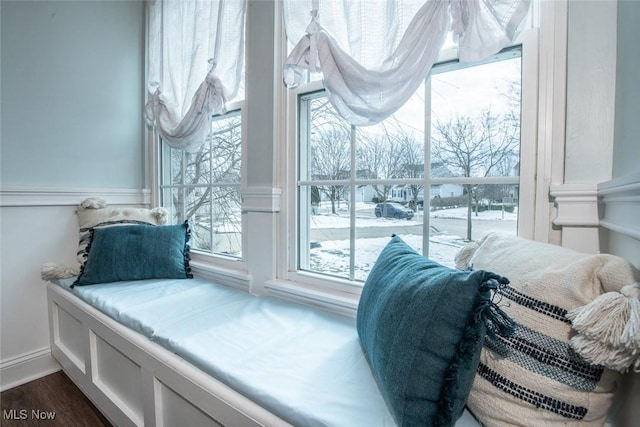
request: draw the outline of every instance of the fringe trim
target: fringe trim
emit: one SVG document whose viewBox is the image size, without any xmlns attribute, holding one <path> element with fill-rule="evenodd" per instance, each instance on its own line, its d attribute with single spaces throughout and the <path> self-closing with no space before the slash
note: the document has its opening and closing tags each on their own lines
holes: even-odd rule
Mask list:
<svg viewBox="0 0 640 427">
<path fill-rule="evenodd" d="M 499 335 L 506 337 L 513 335 L 516 326 L 515 322 L 502 311 L 493 300 L 496 295 L 500 293 L 500 289 L 510 282 L 507 278 L 488 272 L 483 272 L 485 280 L 480 284 L 474 307 L 469 316 L 461 339 L 456 354 L 446 370 L 437 410 L 433 420 L 435 426 L 453 426 L 455 422 L 453 418 L 454 403 L 457 395 L 460 370 L 471 362 L 475 353 L 484 339 L 485 333 L 491 336 Z"/>
<path fill-rule="evenodd" d="M 84 272 L 87 263 L 94 237 L 95 227 L 89 228 L 89 237 L 88 242 L 85 248 L 85 260 L 80 267 L 79 273 L 76 279 L 70 287 L 72 290 L 76 286 L 83 286 L 79 282 Z"/>
<path fill-rule="evenodd" d="M 183 224 L 185 228 L 185 243 L 183 251 L 184 260 L 184 264 L 186 277 L 190 279 L 194 277 L 190 265 L 190 259 L 191 261 L 190 252 L 190 247 L 189 243 L 191 239 L 191 231 L 190 226 L 188 220 L 185 220 Z"/>
</svg>

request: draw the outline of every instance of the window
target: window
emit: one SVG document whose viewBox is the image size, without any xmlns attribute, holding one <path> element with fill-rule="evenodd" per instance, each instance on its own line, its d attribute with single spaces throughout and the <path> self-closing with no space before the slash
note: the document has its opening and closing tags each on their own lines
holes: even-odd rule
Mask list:
<svg viewBox="0 0 640 427">
<path fill-rule="evenodd" d="M 392 234 L 397 234 L 418 251 L 445 265 L 453 265 L 455 253 L 468 241 L 477 239 L 493 230 L 517 235 L 520 195 L 522 47 L 507 49 L 482 63 L 462 64 L 457 61 L 442 62 L 434 66 L 431 75 L 408 103 L 381 124 L 367 127 L 352 126 L 339 117 L 321 90 L 301 92 L 298 98 L 298 167 L 296 180 L 297 222 L 293 235 L 297 236 L 296 272 L 304 274 L 330 276 L 356 284 L 365 280 L 379 253 Z"/>
<path fill-rule="evenodd" d="M 211 131 L 207 139 L 197 151 L 192 153 L 170 147 L 163 142 L 161 152 L 161 189 L 162 205 L 169 209 L 172 223 L 180 223 L 189 219 L 192 234 L 191 249 L 200 252 L 238 258 L 242 257 L 242 230 L 240 188 L 241 184 L 241 111 L 237 110 L 221 116 L 213 117 L 211 121 Z"/>
</svg>

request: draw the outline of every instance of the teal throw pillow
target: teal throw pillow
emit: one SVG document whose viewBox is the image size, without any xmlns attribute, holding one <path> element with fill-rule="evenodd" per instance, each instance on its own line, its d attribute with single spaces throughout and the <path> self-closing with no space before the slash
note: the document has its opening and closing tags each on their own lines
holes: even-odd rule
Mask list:
<svg viewBox="0 0 640 427">
<path fill-rule="evenodd" d="M 193 277 L 189 264 L 190 259 L 188 241 L 191 234 L 187 222 L 179 225 L 126 225 L 114 227 L 95 228 L 90 231 L 90 241 L 87 248 L 88 256 L 74 285 L 89 285 L 93 284 L 147 279 L 168 278 L 180 279 Z"/>
<path fill-rule="evenodd" d="M 507 278 L 485 271 L 465 271 L 448 268 L 420 255 L 395 235 L 380 254 L 364 285 L 357 313 L 357 329 L 362 347 L 375 378 L 389 408 L 399 426 L 452 426 L 462 414 L 477 368 L 484 338 L 487 333 L 506 335 L 512 333 L 513 324 L 491 300 L 494 291 L 509 282 Z"/>
</svg>

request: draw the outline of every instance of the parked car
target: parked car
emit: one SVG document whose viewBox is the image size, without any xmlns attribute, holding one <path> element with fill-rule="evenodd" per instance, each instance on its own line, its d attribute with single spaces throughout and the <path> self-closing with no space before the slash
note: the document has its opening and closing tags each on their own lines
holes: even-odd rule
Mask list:
<svg viewBox="0 0 640 427">
<path fill-rule="evenodd" d="M 398 203 L 389 202 L 387 203 L 379 203 L 375 205 L 374 212 L 376 217 L 384 217 L 401 219 L 402 218 L 410 219 L 414 216 L 414 211 Z"/>
</svg>

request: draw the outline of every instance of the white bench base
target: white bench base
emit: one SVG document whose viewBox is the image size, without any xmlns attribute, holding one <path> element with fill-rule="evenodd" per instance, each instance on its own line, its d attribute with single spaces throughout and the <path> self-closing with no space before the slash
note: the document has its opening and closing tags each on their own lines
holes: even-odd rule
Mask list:
<svg viewBox="0 0 640 427">
<path fill-rule="evenodd" d="M 52 354 L 69 377 L 115 426 L 228 426 L 232 427 L 257 426 L 291 426 L 289 424 L 250 400 L 176 355 L 112 319 L 58 286 L 47 283 L 47 293 Z"/>
</svg>

